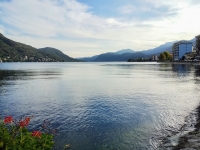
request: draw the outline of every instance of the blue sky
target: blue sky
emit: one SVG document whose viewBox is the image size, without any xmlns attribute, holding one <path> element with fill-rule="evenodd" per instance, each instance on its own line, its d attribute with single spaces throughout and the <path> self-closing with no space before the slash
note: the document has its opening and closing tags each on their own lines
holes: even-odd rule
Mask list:
<svg viewBox="0 0 200 150">
<path fill-rule="evenodd" d="M 7 37 L 19 42 L 27 44 L 37 48 L 46 47 L 53 47 L 59 49 L 71 57 L 78 57 L 91 56 L 106 52 L 112 52 L 128 48 L 139 51 L 153 48 L 170 41 L 183 40 L 181 39 L 190 40 L 200 33 L 200 21 L 197 16 L 200 12 L 200 0 L 126 0 L 24 0 L 0 0 L 0 33 L 4 34 Z"/>
</svg>

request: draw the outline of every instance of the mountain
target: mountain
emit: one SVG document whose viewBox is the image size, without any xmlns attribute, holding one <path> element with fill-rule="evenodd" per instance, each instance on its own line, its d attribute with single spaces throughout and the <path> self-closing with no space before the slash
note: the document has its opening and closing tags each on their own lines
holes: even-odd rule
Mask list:
<svg viewBox="0 0 200 150">
<path fill-rule="evenodd" d="M 124 49 L 120 50 L 116 52 L 112 52 L 104 53 L 99 55 L 91 56 L 93 57 L 88 57 L 76 58 L 83 61 L 91 62 L 96 61 L 106 61 L 106 57 L 107 57 L 107 61 L 112 61 L 110 60 L 115 61 L 116 61 L 116 58 L 119 55 L 126 53 L 135 53 L 135 51 L 130 49 Z M 115 58 L 111 58 L 113 55 Z"/>
<path fill-rule="evenodd" d="M 192 42 L 194 47 L 196 47 L 196 38 L 194 38 L 188 41 Z"/>
<path fill-rule="evenodd" d="M 92 60 L 97 62 L 106 61 L 116 61 L 117 57 L 118 59 L 119 54 L 113 53 L 106 53 L 98 55 L 96 59 Z"/>
<path fill-rule="evenodd" d="M 36 53 L 38 52 L 37 49 L 31 46 L 27 45 L 17 42 L 11 40 L 7 38 L 0 33 L 0 57 L 2 58 L 6 58 L 6 59 L 10 57 L 11 58 L 15 61 L 16 60 L 20 59 L 20 56 L 31 56 L 38 55 L 36 56 L 41 57 L 41 54 Z"/>
<path fill-rule="evenodd" d="M 120 54 L 129 53 L 135 53 L 136 51 L 129 49 L 122 49 L 124 50 L 120 50 L 114 53 Z"/>
<path fill-rule="evenodd" d="M 139 51 L 138 52 L 130 49 L 126 49 L 120 50 L 116 52 L 103 53 L 103 54 L 97 55 L 90 57 L 88 57 L 78 58 L 85 61 L 127 61 L 129 59 L 147 58 L 149 58 L 153 55 L 158 55 L 162 52 L 167 51 L 171 53 L 172 51 L 172 45 L 178 41 L 174 41 L 172 42 L 168 42 L 157 47 L 152 49 L 147 50 Z M 196 38 L 190 40 L 193 44 L 194 47 L 196 44 Z"/>
<path fill-rule="evenodd" d="M 168 42 L 157 47 L 156 48 L 143 51 L 140 51 L 147 55 L 151 55 L 158 54 L 164 51 L 167 51 L 171 53 L 172 51 L 172 45 L 177 41 L 172 41 L 174 42 Z"/>
<path fill-rule="evenodd" d="M 113 61 L 126 61 L 131 58 L 132 59 L 140 58 L 144 58 L 147 56 L 143 53 L 139 52 L 134 52 L 136 53 L 125 53 L 121 54 L 113 53 L 107 53 L 101 54 L 93 61 L 98 62 Z"/>
<path fill-rule="evenodd" d="M 66 55 L 59 50 L 54 48 L 48 47 L 44 47 L 46 48 L 42 48 L 38 49 L 39 51 L 44 52 L 50 55 L 52 55 L 57 58 L 60 59 L 61 59 L 66 62 L 74 62 L 81 61 L 70 57 L 67 55 Z"/>
<path fill-rule="evenodd" d="M 171 53 L 172 53 L 172 47 L 175 42 L 179 42 L 178 41 L 174 41 L 172 42 L 168 42 L 164 44 L 160 45 L 160 46 L 153 49 L 145 50 L 147 51 L 142 51 L 144 54 L 149 55 L 158 55 L 162 52 L 167 51 Z M 193 43 L 193 46 L 197 45 L 196 44 L 196 38 L 194 38 L 190 40 L 183 40 L 185 41 L 189 41 Z"/>
<path fill-rule="evenodd" d="M 80 60 L 89 61 L 127 61 L 129 59 L 146 58 L 151 57 L 151 55 L 157 55 L 164 51 L 168 51 L 171 52 L 172 50 L 172 46 L 175 41 L 173 42 L 168 42 L 157 47 L 156 48 L 147 50 L 139 51 L 138 52 L 130 49 L 126 49 L 120 50 L 116 52 L 113 52 L 105 53 L 91 57 L 87 57 L 79 58 Z"/>
<path fill-rule="evenodd" d="M 53 62 L 62 61 L 79 61 L 68 56 L 57 50 L 49 49 L 48 51 L 47 49 L 45 50 L 37 49 L 33 47 L 22 43 L 16 42 L 7 38 L 0 33 L 0 60 L 4 61 L 15 62 L 34 61 L 32 62 L 40 61 L 38 62 L 47 61 L 55 61 Z"/>
<path fill-rule="evenodd" d="M 91 62 L 95 60 L 99 55 L 96 55 L 91 57 L 87 57 L 77 58 L 77 59 L 88 62 Z"/>
</svg>

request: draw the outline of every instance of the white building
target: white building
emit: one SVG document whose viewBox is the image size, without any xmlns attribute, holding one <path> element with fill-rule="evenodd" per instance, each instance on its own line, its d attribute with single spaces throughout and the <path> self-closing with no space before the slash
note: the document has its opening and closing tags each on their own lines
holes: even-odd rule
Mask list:
<svg viewBox="0 0 200 150">
<path fill-rule="evenodd" d="M 172 47 L 172 54 L 173 60 L 177 60 L 182 59 L 183 56 L 187 53 L 193 52 L 193 43 L 188 41 L 181 41 L 174 43 Z"/>
<path fill-rule="evenodd" d="M 156 55 L 154 55 L 151 57 L 152 61 L 157 61 L 158 60 L 158 56 Z"/>
</svg>

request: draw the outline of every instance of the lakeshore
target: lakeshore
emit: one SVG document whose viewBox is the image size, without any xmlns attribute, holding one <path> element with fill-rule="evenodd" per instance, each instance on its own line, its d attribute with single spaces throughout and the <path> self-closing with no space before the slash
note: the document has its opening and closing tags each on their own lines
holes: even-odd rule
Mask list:
<svg viewBox="0 0 200 150">
<path fill-rule="evenodd" d="M 178 64 L 199 64 L 200 62 L 198 61 L 164 61 L 166 62 L 157 61 L 160 63 L 165 63 Z"/>
<path fill-rule="evenodd" d="M 158 149 L 161 150 L 165 149 L 166 150 L 199 150 L 200 148 L 200 105 L 189 115 L 191 116 L 186 117 L 186 121 L 187 123 L 182 126 L 179 131 L 180 132 L 176 132 L 176 134 L 170 135 L 163 139 L 163 143 L 160 145 Z"/>
<path fill-rule="evenodd" d="M 173 150 L 187 149 L 188 150 L 188 149 L 193 150 L 199 150 L 200 148 L 200 107 L 199 105 L 196 111 L 197 111 L 197 121 L 194 127 L 195 127 L 195 130 L 190 132 L 179 138 L 179 140 L 178 145 L 173 148 Z"/>
</svg>

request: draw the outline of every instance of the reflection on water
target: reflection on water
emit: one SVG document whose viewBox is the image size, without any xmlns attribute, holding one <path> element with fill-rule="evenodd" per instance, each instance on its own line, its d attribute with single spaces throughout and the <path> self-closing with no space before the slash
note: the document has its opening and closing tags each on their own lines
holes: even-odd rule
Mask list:
<svg viewBox="0 0 200 150">
<path fill-rule="evenodd" d="M 31 128 L 38 128 L 44 119 L 48 119 L 54 127 L 59 128 L 59 134 L 55 139 L 57 144 L 56 149 L 62 149 L 64 144 L 71 143 L 72 149 L 81 150 L 109 150 L 114 149 L 118 150 L 131 149 L 153 149 L 157 147 L 166 136 L 173 135 L 179 133 L 182 126 L 188 122 L 184 119 L 190 116 L 199 103 L 199 79 L 200 69 L 199 65 L 171 64 L 143 63 L 3 63 L 0 67 L 0 116 L 11 115 L 17 117 L 24 115 L 33 115 L 35 116 L 30 125 Z"/>
</svg>

